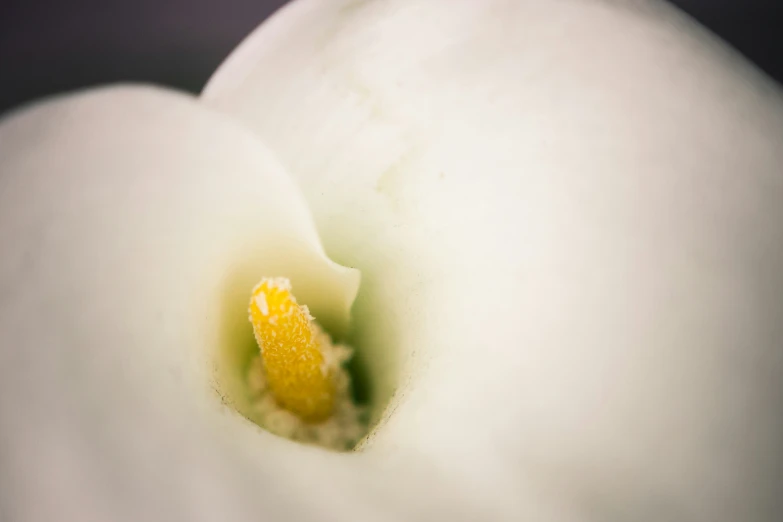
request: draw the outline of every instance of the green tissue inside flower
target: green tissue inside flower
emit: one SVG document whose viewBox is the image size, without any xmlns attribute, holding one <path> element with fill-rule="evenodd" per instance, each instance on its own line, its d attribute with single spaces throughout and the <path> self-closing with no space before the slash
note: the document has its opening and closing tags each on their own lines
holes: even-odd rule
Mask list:
<svg viewBox="0 0 783 522">
<path fill-rule="evenodd" d="M 265 419 L 257 394 L 249 380 L 255 370 L 254 366 L 259 356 L 259 345 L 248 320 L 248 304 L 249 291 L 257 282 L 265 264 L 263 258 L 255 261 L 248 261 L 234 268 L 225 280 L 221 310 L 220 348 L 215 361 L 215 388 L 225 403 L 249 420 L 270 431 L 294 439 L 323 445 L 332 449 L 352 449 L 360 437 L 345 446 L 338 442 L 325 444 L 288 433 L 272 426 Z M 370 430 L 381 417 L 392 394 L 396 376 L 393 365 L 373 365 L 370 358 L 385 350 L 395 351 L 391 342 L 367 350 L 364 340 L 377 338 L 372 332 L 372 297 L 361 293 L 350 325 L 341 320 L 339 310 L 331 310 L 327 307 L 317 306 L 311 310 L 319 326 L 337 343 L 343 343 L 353 348 L 353 355 L 345 365 L 350 382 L 350 403 L 361 409 L 362 430 L 366 433 L 368 419 Z M 294 290 L 296 295 L 318 295 L 325 291 L 317 277 L 303 278 Z M 325 422 L 306 423 L 305 429 L 310 432 L 333 420 L 327 418 Z M 380 360 L 387 361 L 395 356 L 393 354 Z M 286 412 L 285 408 L 281 408 L 280 415 Z M 299 304 L 308 305 L 307 301 Z"/>
</svg>

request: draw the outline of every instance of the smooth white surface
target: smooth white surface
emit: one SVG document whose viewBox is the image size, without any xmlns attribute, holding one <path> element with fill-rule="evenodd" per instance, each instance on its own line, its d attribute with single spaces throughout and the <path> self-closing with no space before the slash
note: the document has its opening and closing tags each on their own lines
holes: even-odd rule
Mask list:
<svg viewBox="0 0 783 522">
<path fill-rule="evenodd" d="M 205 101 L 246 123 L 274 149 L 304 192 L 326 246 L 337 261 L 361 268 L 364 280 L 357 307 L 361 344 L 380 374 L 397 366 L 403 383 L 367 452 L 379 456 L 418 451 L 479 489 L 489 484 L 503 498 L 514 498 L 522 479 L 577 510 L 581 520 L 777 521 L 783 514 L 779 493 L 783 454 L 783 227 L 783 106 L 779 89 L 717 41 L 667 6 L 653 2 L 412 0 L 408 1 L 304 0 L 289 6 L 247 39 L 214 76 L 203 95 Z M 378 382 L 376 394 L 390 394 L 391 382 Z"/>
<path fill-rule="evenodd" d="M 250 133 L 184 95 L 151 88 L 125 87 L 89 92 L 50 101 L 9 116 L 0 126 L 0 517 L 3 521 L 77 520 L 81 521 L 342 519 L 356 467 L 324 452 L 291 443 L 262 431 L 222 404 L 215 378 L 225 322 L 247 328 L 247 299 L 256 280 L 283 269 L 318 308 L 346 316 L 358 283 L 358 273 L 330 263 L 323 253 L 305 205 L 273 155 Z M 236 296 L 240 317 L 223 317 Z M 362 517 L 367 509 L 361 499 L 349 511 Z"/>
</svg>

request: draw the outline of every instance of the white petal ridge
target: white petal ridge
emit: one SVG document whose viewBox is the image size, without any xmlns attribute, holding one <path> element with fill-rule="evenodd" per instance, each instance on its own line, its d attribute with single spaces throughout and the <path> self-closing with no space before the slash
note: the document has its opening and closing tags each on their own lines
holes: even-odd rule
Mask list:
<svg viewBox="0 0 783 522">
<path fill-rule="evenodd" d="M 323 510 L 340 513 L 333 500 L 343 498 L 351 482 L 340 478 L 352 467 L 330 465 L 331 455 L 279 439 L 257 428 L 224 404 L 242 399 L 232 396 L 230 376 L 218 376 L 234 363 L 220 352 L 245 334 L 235 330 L 248 329 L 246 307 L 251 286 L 263 275 L 288 273 L 322 316 L 345 323 L 359 281 L 356 271 L 333 264 L 323 253 L 304 202 L 274 157 L 255 136 L 184 95 L 154 88 L 133 86 L 104 89 L 59 98 L 13 113 L 0 124 L 0 356 L 0 510 L 8 520 L 238 520 L 314 518 Z M 295 493 L 297 487 L 312 490 L 311 482 L 320 483 L 304 504 Z M 360 501 L 352 512 L 364 511 Z"/>
</svg>

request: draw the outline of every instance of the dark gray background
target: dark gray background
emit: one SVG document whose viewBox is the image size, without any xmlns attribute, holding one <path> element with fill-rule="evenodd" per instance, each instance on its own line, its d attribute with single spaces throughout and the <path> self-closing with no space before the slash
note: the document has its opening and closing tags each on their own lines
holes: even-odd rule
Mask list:
<svg viewBox="0 0 783 522">
<path fill-rule="evenodd" d="M 123 80 L 146 81 L 169 85 L 198 92 L 212 72 L 245 35 L 282 4 L 286 0 L 0 0 L 0 112 L 20 103 L 47 94 L 89 85 Z M 783 0 L 672 0 L 676 4 L 729 42 L 779 81 L 783 80 Z"/>
</svg>

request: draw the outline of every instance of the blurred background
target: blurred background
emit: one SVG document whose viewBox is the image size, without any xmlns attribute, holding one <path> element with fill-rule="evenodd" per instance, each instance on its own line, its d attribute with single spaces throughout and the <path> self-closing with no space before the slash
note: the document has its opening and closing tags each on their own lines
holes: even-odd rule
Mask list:
<svg viewBox="0 0 783 522">
<path fill-rule="evenodd" d="M 255 27 L 283 4 L 286 0 L 0 0 L 0 112 L 26 101 L 48 94 L 95 84 L 126 80 L 152 82 L 198 92 L 214 70 L 237 44 Z M 779 82 L 783 82 L 783 0 L 670 0 L 676 5 L 726 40 Z"/>
</svg>

